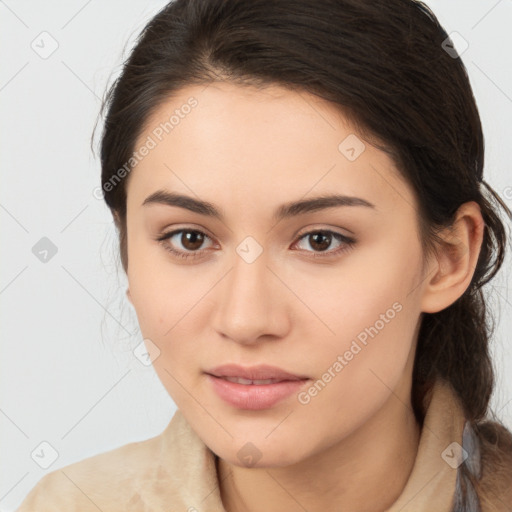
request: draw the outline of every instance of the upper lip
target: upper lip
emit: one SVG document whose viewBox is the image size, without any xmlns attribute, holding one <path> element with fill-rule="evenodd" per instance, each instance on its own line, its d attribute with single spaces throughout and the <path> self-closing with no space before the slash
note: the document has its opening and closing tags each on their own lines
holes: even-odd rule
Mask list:
<svg viewBox="0 0 512 512">
<path fill-rule="evenodd" d="M 226 364 L 214 368 L 205 372 L 206 373 L 218 377 L 236 377 L 251 380 L 262 380 L 273 379 L 282 381 L 287 380 L 292 380 L 290 381 L 308 379 L 308 377 L 289 373 L 282 369 L 277 367 L 266 365 L 261 365 L 246 367 L 234 364 Z"/>
</svg>

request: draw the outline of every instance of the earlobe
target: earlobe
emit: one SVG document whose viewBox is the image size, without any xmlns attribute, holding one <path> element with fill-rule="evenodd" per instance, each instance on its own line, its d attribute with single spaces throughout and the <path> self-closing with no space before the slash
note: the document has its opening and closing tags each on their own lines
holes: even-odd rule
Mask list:
<svg viewBox="0 0 512 512">
<path fill-rule="evenodd" d="M 437 249 L 436 257 L 427 279 L 422 298 L 422 311 L 428 313 L 436 313 L 448 307 L 461 297 L 469 286 L 473 276 L 483 240 L 484 224 L 479 205 L 472 201 L 462 205 L 457 212 L 453 225 L 438 234 L 442 240 Z"/>
</svg>

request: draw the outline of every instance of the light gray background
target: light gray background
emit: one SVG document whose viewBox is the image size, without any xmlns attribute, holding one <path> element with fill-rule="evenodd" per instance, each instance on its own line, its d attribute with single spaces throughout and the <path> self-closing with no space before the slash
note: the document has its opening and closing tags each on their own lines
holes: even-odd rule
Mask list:
<svg viewBox="0 0 512 512">
<path fill-rule="evenodd" d="M 92 194 L 100 182 L 100 166 L 88 146 L 105 87 L 114 79 L 143 25 L 167 2 L 163 1 L 80 0 L 66 1 L 0 1 L 0 32 L 2 63 L 0 70 L 1 167 L 0 218 L 2 232 L 0 289 L 2 337 L 0 426 L 2 434 L 0 461 L 0 511 L 14 510 L 37 481 L 47 472 L 101 452 L 161 433 L 176 409 L 151 367 L 144 366 L 131 352 L 142 341 L 132 307 L 125 298 L 126 282 L 117 255 L 117 240 L 108 208 Z M 427 1 L 448 32 L 457 31 L 470 45 L 463 54 L 480 110 L 486 138 L 486 179 L 512 207 L 512 185 L 509 150 L 512 137 L 512 30 L 512 1 L 434 0 Z M 497 314 L 497 330 L 493 349 L 499 386 L 491 404 L 508 427 L 512 429 L 512 352 L 510 344 L 512 305 L 509 256 L 504 270 L 488 289 L 493 311 Z M 44 264 L 32 253 L 32 247 L 44 236 L 56 245 L 58 252 Z M 35 463 L 49 461 L 52 451 L 42 443 L 49 442 L 59 456 L 47 470 Z M 49 57 L 43 54 L 58 42 L 58 49 Z"/>
</svg>

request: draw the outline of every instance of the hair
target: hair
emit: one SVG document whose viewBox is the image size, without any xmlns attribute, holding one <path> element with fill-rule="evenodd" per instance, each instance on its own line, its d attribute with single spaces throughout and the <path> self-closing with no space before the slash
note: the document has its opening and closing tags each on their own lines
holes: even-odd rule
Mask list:
<svg viewBox="0 0 512 512">
<path fill-rule="evenodd" d="M 122 266 L 127 272 L 126 180 L 120 170 L 131 161 L 137 140 L 155 110 L 185 86 L 225 81 L 244 86 L 265 87 L 277 84 L 290 90 L 309 92 L 334 104 L 366 139 L 391 156 L 399 172 L 414 191 L 418 206 L 418 227 L 424 255 L 434 254 L 440 241 L 439 231 L 452 225 L 459 206 L 471 200 L 478 204 L 485 224 L 482 246 L 470 285 L 460 298 L 439 313 L 422 313 L 413 373 L 412 400 L 415 415 L 422 422 L 425 398 L 438 378 L 449 382 L 460 398 L 467 419 L 479 438 L 482 456 L 483 478 L 478 479 L 462 464 L 464 481 L 470 480 L 482 504 L 494 503 L 512 481 L 512 435 L 496 417 L 490 418 L 489 403 L 495 381 L 489 346 L 494 327 L 481 287 L 493 278 L 503 264 L 508 235 L 497 211 L 501 207 L 510 220 L 512 214 L 497 193 L 483 180 L 484 144 L 481 122 L 465 66 L 459 55 L 444 50 L 449 37 L 431 10 L 423 2 L 412 0 L 253 0 L 177 0 L 169 3 L 146 24 L 121 72 L 107 92 L 100 113 L 107 109 L 101 141 L 102 189 L 118 230 Z"/>
</svg>

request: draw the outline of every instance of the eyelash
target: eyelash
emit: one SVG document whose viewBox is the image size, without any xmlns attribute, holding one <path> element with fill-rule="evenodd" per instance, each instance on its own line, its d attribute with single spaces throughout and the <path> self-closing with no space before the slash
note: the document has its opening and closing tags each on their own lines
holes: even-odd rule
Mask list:
<svg viewBox="0 0 512 512">
<path fill-rule="evenodd" d="M 356 240 L 335 231 L 318 229 L 303 233 L 299 236 L 298 241 L 302 240 L 308 236 L 315 234 L 327 234 L 331 235 L 339 241 L 344 243 L 338 249 L 331 251 L 313 252 L 312 258 L 331 258 L 339 255 L 352 249 L 356 242 Z M 194 259 L 201 256 L 201 254 L 204 250 L 193 251 L 188 253 L 176 250 L 166 243 L 165 242 L 176 234 L 185 232 L 194 233 L 198 233 L 208 238 L 210 238 L 207 234 L 200 230 L 184 228 L 167 233 L 165 233 L 155 239 L 172 255 L 182 259 Z M 313 251 L 305 251 L 309 253 Z"/>
</svg>

